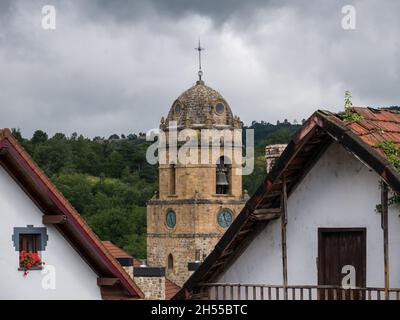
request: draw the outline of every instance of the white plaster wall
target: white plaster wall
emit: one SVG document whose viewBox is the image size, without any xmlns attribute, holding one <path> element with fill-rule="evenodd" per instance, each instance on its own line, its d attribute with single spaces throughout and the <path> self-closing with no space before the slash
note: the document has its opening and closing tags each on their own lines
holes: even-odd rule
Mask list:
<svg viewBox="0 0 400 320">
<path fill-rule="evenodd" d="M 280 220 L 275 220 L 270 222 L 266 227 L 252 242 L 249 246 L 221 278 L 218 282 L 222 282 L 250 284 L 257 284 L 261 283 L 278 284 L 282 283 L 282 269 L 281 246 Z"/>
<path fill-rule="evenodd" d="M 380 202 L 379 176 L 362 163 L 340 145 L 336 143 L 330 147 L 312 169 L 288 200 L 287 248 L 288 266 L 288 285 L 317 285 L 317 279 L 318 227 L 367 227 L 367 287 L 384 287 L 383 248 L 383 236 L 380 216 L 375 210 L 376 205 Z M 268 225 L 237 260 L 221 277 L 217 282 L 263 283 L 268 284 L 282 284 L 281 250 L 280 219 Z M 400 288 L 400 228 L 399 207 L 390 207 L 389 218 L 390 286 Z"/>
<path fill-rule="evenodd" d="M 239 258 L 221 277 L 217 282 L 221 283 L 250 284 L 281 284 L 283 279 L 282 272 L 281 237 L 280 220 L 273 220 L 266 227 L 252 242 Z M 238 299 L 238 288 L 235 286 L 232 298 L 230 289 L 226 291 L 227 299 Z M 240 288 L 240 294 L 243 300 L 245 296 L 245 288 Z M 223 297 L 222 288 L 219 288 L 219 297 Z M 252 299 L 252 290 L 249 291 L 249 299 Z M 214 289 L 211 293 L 211 297 L 215 298 Z M 271 293 L 275 297 L 275 291 Z"/>
<path fill-rule="evenodd" d="M 27 277 L 23 277 L 23 272 L 17 270 L 19 266 L 19 254 L 13 246 L 12 236 L 14 227 L 25 227 L 30 224 L 36 227 L 43 227 L 42 220 L 42 214 L 37 207 L 4 170 L 0 166 L 0 213 L 1 217 L 0 224 L 0 299 L 101 299 L 100 290 L 97 284 L 97 276 L 94 272 L 53 226 L 47 226 L 48 241 L 45 249 L 42 253 L 42 259 L 46 265 L 54 266 L 56 273 L 56 290 L 45 290 L 42 286 L 42 281 L 45 277 L 40 270 L 32 270 Z"/>
</svg>

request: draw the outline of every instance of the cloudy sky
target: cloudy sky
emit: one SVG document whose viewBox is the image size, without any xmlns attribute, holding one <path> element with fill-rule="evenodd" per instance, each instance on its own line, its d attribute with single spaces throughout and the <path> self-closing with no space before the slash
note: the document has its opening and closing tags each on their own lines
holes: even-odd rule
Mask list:
<svg viewBox="0 0 400 320">
<path fill-rule="evenodd" d="M 200 1 L 178 0 L 138 0 L 134 1 L 80 0 L 68 1 L 0 0 L 0 127 L 19 127 L 24 136 L 30 136 L 35 129 L 43 129 L 52 134 L 59 132 L 69 134 L 75 131 L 89 136 L 117 134 L 145 131 L 158 126 L 161 116 L 166 115 L 174 98 L 196 82 L 197 58 L 194 48 L 200 35 L 205 50 L 203 59 L 204 79 L 207 84 L 221 92 L 235 113 L 247 124 L 256 119 L 272 122 L 286 118 L 290 121 L 307 118 L 317 107 L 339 112 L 343 107 L 344 90 L 352 91 L 354 105 L 383 106 L 400 105 L 399 75 L 400 69 L 400 2 L 395 0 L 329 1 L 274 1 L 204 0 Z M 56 30 L 42 29 L 42 7 L 48 4 L 56 7 Z M 356 10 L 356 30 L 342 29 L 342 7 L 350 3 Z"/>
</svg>

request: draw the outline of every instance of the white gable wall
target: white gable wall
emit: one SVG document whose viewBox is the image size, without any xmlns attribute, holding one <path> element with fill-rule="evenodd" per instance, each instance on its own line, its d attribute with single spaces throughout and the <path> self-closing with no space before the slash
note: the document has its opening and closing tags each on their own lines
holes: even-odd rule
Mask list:
<svg viewBox="0 0 400 320">
<path fill-rule="evenodd" d="M 379 176 L 367 167 L 337 143 L 333 143 L 310 171 L 288 200 L 287 248 L 288 268 L 288 285 L 317 285 L 318 227 L 363 227 L 367 229 L 367 287 L 384 287 L 383 248 L 383 236 L 380 216 L 375 210 L 376 205 L 380 203 Z M 281 237 L 280 220 L 276 220 L 269 224 L 225 273 L 220 278 L 217 282 L 264 284 L 282 285 Z M 400 226 L 399 209 L 391 206 L 389 212 L 390 287 L 400 287 Z"/>
<path fill-rule="evenodd" d="M 0 213 L 1 217 L 0 228 L 0 299 L 101 299 L 100 289 L 97 285 L 97 275 L 53 226 L 47 226 L 48 241 L 45 249 L 42 253 L 42 259 L 46 265 L 54 266 L 56 273 L 56 290 L 42 289 L 42 281 L 46 275 L 42 274 L 40 270 L 32 270 L 27 277 L 23 277 L 23 271 L 17 271 L 19 265 L 19 252 L 15 251 L 13 244 L 12 237 L 14 227 L 25 227 L 30 224 L 36 227 L 45 227 L 42 223 L 42 214 L 37 207 L 8 174 L 4 169 L 0 167 Z"/>
</svg>

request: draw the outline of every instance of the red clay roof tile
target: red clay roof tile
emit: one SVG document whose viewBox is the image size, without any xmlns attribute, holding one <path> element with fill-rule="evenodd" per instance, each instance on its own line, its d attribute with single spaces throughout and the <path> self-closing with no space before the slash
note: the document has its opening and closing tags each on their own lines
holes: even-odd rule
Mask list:
<svg viewBox="0 0 400 320">
<path fill-rule="evenodd" d="M 165 280 L 165 299 L 167 300 L 169 300 L 182 288 L 167 278 Z"/>
<path fill-rule="evenodd" d="M 102 241 L 102 242 L 105 247 L 111 254 L 114 258 L 122 258 L 126 257 L 130 258 L 133 256 L 131 256 L 125 251 L 111 242 L 112 241 Z"/>
<path fill-rule="evenodd" d="M 394 110 L 380 109 L 376 109 L 361 107 L 354 107 L 352 110 L 364 118 L 358 121 L 354 121 L 346 123 L 347 127 L 355 134 L 366 143 L 377 150 L 381 155 L 385 156 L 384 152 L 377 147 L 380 141 L 390 141 L 396 144 L 400 144 L 400 112 Z"/>
<path fill-rule="evenodd" d="M 110 241 L 102 241 L 103 245 L 114 258 L 133 258 L 133 267 L 140 267 L 141 263 L 140 260 L 137 259 L 128 254 L 128 253 L 119 247 L 114 244 Z"/>
</svg>

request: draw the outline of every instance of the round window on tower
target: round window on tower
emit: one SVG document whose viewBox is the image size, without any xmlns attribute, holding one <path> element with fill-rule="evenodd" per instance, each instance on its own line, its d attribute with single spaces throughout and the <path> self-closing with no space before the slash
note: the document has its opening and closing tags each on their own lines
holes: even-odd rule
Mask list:
<svg viewBox="0 0 400 320">
<path fill-rule="evenodd" d="M 232 211 L 226 208 L 224 208 L 220 210 L 217 217 L 218 223 L 222 228 L 228 228 L 231 224 L 233 220 L 233 216 Z"/>
<path fill-rule="evenodd" d="M 176 213 L 171 209 L 169 209 L 166 215 L 166 223 L 167 227 L 171 229 L 175 227 L 176 225 Z"/>
<path fill-rule="evenodd" d="M 225 111 L 225 105 L 221 102 L 220 102 L 216 104 L 215 107 L 215 112 L 220 115 L 224 113 Z"/>
<path fill-rule="evenodd" d="M 174 107 L 174 110 L 175 114 L 179 115 L 181 113 L 182 109 L 182 107 L 180 103 L 176 103 Z"/>
</svg>

